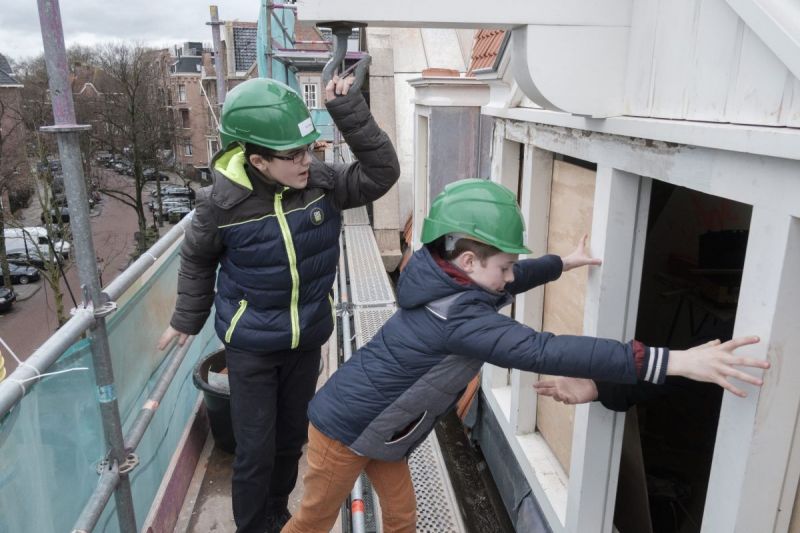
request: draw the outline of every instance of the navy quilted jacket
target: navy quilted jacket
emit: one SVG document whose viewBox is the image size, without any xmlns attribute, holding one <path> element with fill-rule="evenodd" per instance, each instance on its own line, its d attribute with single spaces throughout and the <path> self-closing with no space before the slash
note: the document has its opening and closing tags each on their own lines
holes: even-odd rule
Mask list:
<svg viewBox="0 0 800 533">
<path fill-rule="evenodd" d="M 612 382 L 632 383 L 645 378 L 660 383 L 665 378 L 668 350 L 648 349 L 636 341 L 626 344 L 612 340 L 539 332 L 497 312 L 512 301 L 512 296 L 559 277 L 563 267 L 560 257 L 550 255 L 537 259 L 520 261 L 515 267 L 515 281 L 502 294 L 489 292 L 475 285 L 461 286 L 439 267 L 425 247 L 414 254 L 401 276 L 398 286 L 399 309 L 368 342 L 326 382 L 309 405 L 309 419 L 320 431 L 350 447 L 355 453 L 377 459 L 391 461 L 401 459 L 426 437 L 438 419 L 454 405 L 463 390 L 485 361 L 498 366 L 549 374 L 594 378 Z"/>
<path fill-rule="evenodd" d="M 329 165 L 314 159 L 310 167 L 308 184 L 303 190 L 292 189 L 267 180 L 247 164 L 242 149 L 236 146 L 217 154 L 212 161 L 214 184 L 199 194 L 196 209 L 182 245 L 177 302 L 170 324 L 177 330 L 189 334 L 196 334 L 206 321 L 213 302 L 216 310 L 215 325 L 218 336 L 228 344 L 240 349 L 262 352 L 317 348 L 327 340 L 333 329 L 332 288 L 338 263 L 341 210 L 367 204 L 386 193 L 399 177 L 399 163 L 389 137 L 377 126 L 360 92 L 337 98 L 328 104 L 330 113 L 357 159 L 356 163 Z"/>
</svg>

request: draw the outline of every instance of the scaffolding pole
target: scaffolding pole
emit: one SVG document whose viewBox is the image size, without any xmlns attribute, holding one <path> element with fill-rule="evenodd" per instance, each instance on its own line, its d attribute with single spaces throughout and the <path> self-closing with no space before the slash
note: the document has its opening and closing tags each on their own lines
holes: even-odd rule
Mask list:
<svg viewBox="0 0 800 533">
<path fill-rule="evenodd" d="M 80 132 L 88 130 L 90 126 L 76 124 L 72 93 L 68 78 L 68 67 L 60 9 L 58 0 L 37 0 L 55 126 L 43 127 L 42 130 L 56 135 L 61 163 L 64 173 L 65 190 L 70 209 L 70 219 L 76 252 L 76 262 L 80 280 L 84 293 L 84 305 L 92 309 L 96 321 L 90 331 L 91 348 L 102 421 L 109 461 L 118 465 L 123 463 L 126 455 L 121 420 L 115 389 L 105 316 L 112 307 L 101 291 L 89 218 L 88 199 L 81 158 L 79 139 Z M 136 533 L 136 523 L 129 476 L 120 475 L 115 492 L 115 500 L 120 530 L 125 533 Z"/>
<path fill-rule="evenodd" d="M 216 80 L 217 96 L 217 104 L 220 109 L 226 98 L 225 74 L 223 70 L 223 62 L 221 56 L 221 45 L 220 30 L 219 26 L 222 24 L 219 20 L 218 13 L 218 7 L 215 5 L 210 5 L 210 13 L 211 21 L 206 23 L 212 27 L 212 33 L 214 52 L 214 60 Z"/>
</svg>

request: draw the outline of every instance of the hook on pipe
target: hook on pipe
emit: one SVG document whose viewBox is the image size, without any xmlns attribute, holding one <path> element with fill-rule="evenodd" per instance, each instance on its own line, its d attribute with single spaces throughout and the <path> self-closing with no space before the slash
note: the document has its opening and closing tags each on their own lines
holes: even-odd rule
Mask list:
<svg viewBox="0 0 800 533">
<path fill-rule="evenodd" d="M 319 23 L 317 27 L 323 27 L 330 28 L 334 36 L 333 47 L 330 58 L 323 69 L 322 78 L 324 88 L 343 63 L 347 50 L 347 41 L 352 32 L 355 27 L 363 28 L 365 25 L 361 23 L 342 21 Z M 365 79 L 367 69 L 371 62 L 371 57 L 367 54 L 352 66 L 346 70 L 342 69 L 341 76 L 345 76 L 353 70 L 355 79 L 350 90 L 359 91 Z"/>
</svg>

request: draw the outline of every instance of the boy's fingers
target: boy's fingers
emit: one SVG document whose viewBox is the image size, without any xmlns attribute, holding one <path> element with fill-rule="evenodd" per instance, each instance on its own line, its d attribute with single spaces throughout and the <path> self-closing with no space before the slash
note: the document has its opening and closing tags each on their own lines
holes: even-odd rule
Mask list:
<svg viewBox="0 0 800 533">
<path fill-rule="evenodd" d="M 725 379 L 720 379 L 717 383 L 722 387 L 735 395 L 744 398 L 748 395 L 744 391 L 736 387 L 729 382 Z"/>
<path fill-rule="evenodd" d="M 756 359 L 748 357 L 736 356 L 732 356 L 728 362 L 730 365 L 743 366 L 763 369 L 767 369 L 770 367 L 770 363 L 766 360 Z"/>
<path fill-rule="evenodd" d="M 747 336 L 745 337 L 739 337 L 728 341 L 720 345 L 720 347 L 728 351 L 732 351 L 740 347 L 757 343 L 761 340 L 756 336 Z"/>
<path fill-rule="evenodd" d="M 728 377 L 732 377 L 744 382 L 749 383 L 753 385 L 760 386 L 763 384 L 763 380 L 757 377 L 751 375 L 739 370 L 731 368 L 726 374 Z"/>
</svg>

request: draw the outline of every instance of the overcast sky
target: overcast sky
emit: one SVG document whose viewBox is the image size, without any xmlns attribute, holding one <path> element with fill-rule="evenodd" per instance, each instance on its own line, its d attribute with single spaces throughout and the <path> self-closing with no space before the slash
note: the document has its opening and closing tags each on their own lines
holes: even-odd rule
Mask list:
<svg viewBox="0 0 800 533">
<path fill-rule="evenodd" d="M 196 0 L 60 0 L 60 6 L 65 39 L 67 47 L 73 44 L 92 44 L 113 40 L 141 41 L 148 45 L 164 47 L 190 40 L 212 43 L 211 28 L 205 24 L 210 18 L 209 7 L 212 3 L 218 6 L 220 20 L 237 20 L 257 22 L 260 0 L 224 0 L 204 2 Z M 2 0 L 3 5 L 0 9 L 0 53 L 17 60 L 40 54 L 43 50 L 36 0 Z"/>
</svg>

